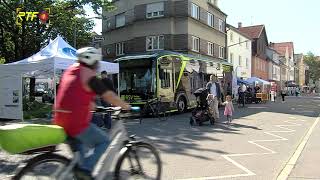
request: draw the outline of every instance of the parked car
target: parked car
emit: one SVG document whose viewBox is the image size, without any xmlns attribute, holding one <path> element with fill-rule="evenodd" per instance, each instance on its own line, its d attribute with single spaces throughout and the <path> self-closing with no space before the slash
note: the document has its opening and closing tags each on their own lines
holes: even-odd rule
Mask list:
<svg viewBox="0 0 320 180">
<path fill-rule="evenodd" d="M 49 91 L 45 91 L 42 96 L 42 101 L 43 103 L 47 102 L 52 103 L 54 102 L 54 95 L 52 94 L 54 94 L 52 90 L 47 90 Z"/>
<path fill-rule="evenodd" d="M 36 87 L 35 90 L 35 96 L 42 96 L 44 94 L 45 90 L 43 87 Z"/>
</svg>

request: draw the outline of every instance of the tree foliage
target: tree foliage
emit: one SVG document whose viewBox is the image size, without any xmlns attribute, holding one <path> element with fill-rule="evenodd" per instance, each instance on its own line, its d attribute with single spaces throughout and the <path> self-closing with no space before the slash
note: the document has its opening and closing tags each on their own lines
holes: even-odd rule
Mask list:
<svg viewBox="0 0 320 180">
<path fill-rule="evenodd" d="M 4 58 L 2 57 L 0 57 L 0 64 L 4 64 L 6 62 Z"/>
<path fill-rule="evenodd" d="M 77 48 L 89 45 L 92 38 L 92 31 L 94 24 L 92 20 L 85 17 L 85 7 L 91 7 L 96 12 L 98 17 L 102 17 L 101 12 L 101 7 L 108 9 L 112 8 L 111 3 L 106 0 L 48 0 L 42 1 L 26 0 L 22 3 L 19 3 L 23 0 L 0 0 L 0 48 L 0 57 L 4 57 L 8 63 L 20 60 L 30 56 L 38 51 L 49 42 L 50 39 L 54 39 L 59 35 L 72 45 L 75 37 L 77 42 Z M 21 27 L 16 25 L 16 8 L 22 7 L 26 11 L 38 11 L 48 7 L 51 9 L 50 18 L 50 26 L 43 24 L 38 20 L 33 22 L 27 22 L 23 21 Z"/>
<path fill-rule="evenodd" d="M 320 59 L 313 54 L 314 53 L 309 52 L 308 54 L 304 56 L 304 60 L 309 67 L 309 71 L 310 79 L 312 79 L 314 82 L 319 80 L 320 78 Z"/>
</svg>

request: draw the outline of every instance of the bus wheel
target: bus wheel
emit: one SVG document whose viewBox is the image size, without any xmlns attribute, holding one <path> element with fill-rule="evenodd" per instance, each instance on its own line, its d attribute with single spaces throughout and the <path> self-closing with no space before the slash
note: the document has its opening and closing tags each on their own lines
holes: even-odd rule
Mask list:
<svg viewBox="0 0 320 180">
<path fill-rule="evenodd" d="M 177 104 L 178 112 L 181 113 L 186 111 L 187 107 L 186 101 L 184 97 L 179 97 Z"/>
</svg>

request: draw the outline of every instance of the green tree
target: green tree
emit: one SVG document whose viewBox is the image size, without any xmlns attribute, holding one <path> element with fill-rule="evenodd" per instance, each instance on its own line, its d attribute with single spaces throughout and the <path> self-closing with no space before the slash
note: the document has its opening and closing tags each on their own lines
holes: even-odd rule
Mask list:
<svg viewBox="0 0 320 180">
<path fill-rule="evenodd" d="M 91 32 L 93 28 L 93 21 L 85 18 L 85 13 L 84 6 L 89 5 L 96 12 L 98 17 L 102 18 L 101 11 L 102 6 L 106 11 L 112 8 L 111 3 L 107 0 L 47 0 L 43 1 L 25 0 L 24 4 L 19 4 L 19 0 L 0 0 L 0 45 L 1 43 L 0 52 L 0 57 L 4 57 L 7 62 L 14 62 L 26 58 L 39 51 L 42 47 L 48 43 L 49 39 L 53 39 L 59 35 L 72 45 L 73 45 L 74 36 L 77 42 L 77 48 L 88 45 L 91 40 Z M 38 11 L 44 8 L 51 7 L 51 12 L 49 18 L 51 22 L 50 26 L 43 24 L 39 21 L 33 23 L 29 22 L 23 22 L 21 27 L 18 27 L 15 22 L 16 20 L 16 8 L 22 7 L 26 11 Z M 76 31 L 76 36 L 74 35 Z"/>
<path fill-rule="evenodd" d="M 4 64 L 6 62 L 4 58 L 2 57 L 0 57 L 0 64 Z"/>
<path fill-rule="evenodd" d="M 320 79 L 320 62 L 318 58 L 319 57 L 316 57 L 313 53 L 309 52 L 308 54 L 304 56 L 304 60 L 309 67 L 309 71 L 310 79 L 312 79 L 314 82 Z"/>
</svg>

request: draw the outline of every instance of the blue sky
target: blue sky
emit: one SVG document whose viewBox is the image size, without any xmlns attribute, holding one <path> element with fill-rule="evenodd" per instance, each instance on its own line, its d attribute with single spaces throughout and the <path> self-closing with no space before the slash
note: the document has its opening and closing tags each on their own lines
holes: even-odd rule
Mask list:
<svg viewBox="0 0 320 180">
<path fill-rule="evenodd" d="M 243 26 L 265 24 L 269 43 L 270 42 L 286 42 L 290 41 L 294 42 L 295 53 L 306 53 L 310 51 L 320 56 L 320 34 L 320 17 L 319 12 L 320 4 L 320 0 L 270 0 L 266 1 L 258 0 L 219 0 L 219 8 L 228 15 L 227 23 L 237 27 L 238 22 L 242 22 Z"/>
<path fill-rule="evenodd" d="M 242 22 L 243 26 L 248 26 L 253 25 L 264 24 L 266 27 L 268 39 L 269 42 L 286 42 L 290 41 L 294 42 L 295 53 L 306 53 L 310 51 L 320 56 L 320 17 L 319 13 L 320 4 L 320 0 L 267 0 L 269 1 L 261 0 L 219 0 L 219 8 L 228 15 L 227 23 L 237 27 L 238 22 Z M 102 29 L 101 20 L 95 20 L 96 25 L 94 31 L 100 34 Z M 94 16 L 92 12 L 88 12 L 89 16 Z"/>
</svg>

